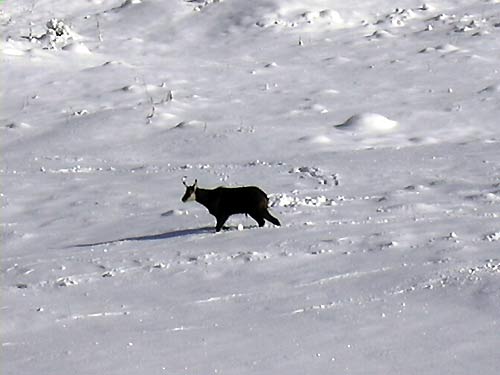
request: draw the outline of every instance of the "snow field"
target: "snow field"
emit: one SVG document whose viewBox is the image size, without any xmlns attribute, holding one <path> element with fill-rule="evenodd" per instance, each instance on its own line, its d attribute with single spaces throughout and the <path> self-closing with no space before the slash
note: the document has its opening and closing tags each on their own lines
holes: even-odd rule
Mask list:
<svg viewBox="0 0 500 375">
<path fill-rule="evenodd" d="M 105 372 L 109 374 L 309 373 L 382 374 L 496 374 L 498 366 L 500 169 L 498 147 L 498 4 L 491 1 L 364 1 L 350 4 L 326 1 L 121 1 L 4 3 L 1 7 L 3 95 L 0 123 L 2 146 L 2 369 L 5 374 Z M 213 234 L 214 219 L 200 204 L 181 204 L 183 175 L 203 187 L 257 185 L 269 194 L 271 210 L 284 225 L 257 228 L 254 221 L 241 215 L 229 218 L 229 231 Z"/>
</svg>

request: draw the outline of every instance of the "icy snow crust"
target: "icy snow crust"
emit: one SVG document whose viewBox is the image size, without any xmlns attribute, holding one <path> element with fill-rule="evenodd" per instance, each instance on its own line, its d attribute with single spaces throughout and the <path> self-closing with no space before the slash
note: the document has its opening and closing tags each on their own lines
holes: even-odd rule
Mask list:
<svg viewBox="0 0 500 375">
<path fill-rule="evenodd" d="M 68 2 L 62 1 L 3 2 L 0 9 L 2 92 L 0 126 L 2 149 L 1 373 L 6 375 L 61 374 L 460 374 L 496 375 L 500 366 L 500 181 L 499 108 L 500 10 L 496 1 L 346 1 L 227 0 L 223 1 L 97 0 Z M 228 230 L 215 235 L 213 218 L 200 204 L 181 204 L 183 175 L 204 187 L 258 185 L 269 194 L 271 210 L 284 225 L 260 228 L 249 218 L 234 215 L 228 222 Z"/>
</svg>

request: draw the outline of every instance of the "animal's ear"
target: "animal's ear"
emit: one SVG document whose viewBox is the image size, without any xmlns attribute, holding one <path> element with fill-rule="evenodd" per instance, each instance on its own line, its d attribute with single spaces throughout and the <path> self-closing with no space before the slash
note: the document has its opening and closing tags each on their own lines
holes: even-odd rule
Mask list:
<svg viewBox="0 0 500 375">
<path fill-rule="evenodd" d="M 197 180 L 196 178 L 193 186 L 194 187 L 196 188 L 197 186 Z"/>
<path fill-rule="evenodd" d="M 185 176 L 183 176 L 182 181 L 183 185 L 187 187 L 186 180 L 187 177 Z"/>
</svg>

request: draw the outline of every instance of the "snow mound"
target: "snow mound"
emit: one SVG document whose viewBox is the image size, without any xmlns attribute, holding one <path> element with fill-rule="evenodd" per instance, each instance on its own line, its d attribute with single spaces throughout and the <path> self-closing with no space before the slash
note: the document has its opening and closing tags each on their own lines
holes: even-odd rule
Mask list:
<svg viewBox="0 0 500 375">
<path fill-rule="evenodd" d="M 65 51 L 83 55 L 90 55 L 91 53 L 89 49 L 85 44 L 81 43 L 71 43 L 61 48 Z"/>
<path fill-rule="evenodd" d="M 446 43 L 448 44 L 439 45 L 436 47 L 435 48 L 437 51 L 445 53 L 452 53 L 457 51 L 461 49 L 460 48 L 452 44 Z"/>
<path fill-rule="evenodd" d="M 351 131 L 355 132 L 372 133 L 382 133 L 389 132 L 393 130 L 398 127 L 398 123 L 382 115 L 374 113 L 360 113 L 352 116 L 343 123 L 335 126 L 339 129 Z"/>
<path fill-rule="evenodd" d="M 265 28 L 273 26 L 281 26 L 293 28 L 304 26 L 310 26 L 314 24 L 321 29 L 326 26 L 330 27 L 335 26 L 344 26 L 345 22 L 339 12 L 333 9 L 324 8 L 322 2 L 317 3 L 313 2 L 304 3 L 304 2 L 289 1 L 279 4 L 275 4 L 275 8 L 272 12 L 262 15 L 260 19 L 256 23 L 257 26 Z"/>
<path fill-rule="evenodd" d="M 411 9 L 404 9 L 396 8 L 395 10 L 388 15 L 387 16 L 385 21 L 389 23 L 394 26 L 398 26 L 399 27 L 404 26 L 407 21 L 415 18 L 416 16 L 415 12 Z"/>
<path fill-rule="evenodd" d="M 200 11 L 204 9 L 205 7 L 215 3 L 220 3 L 224 1 L 222 0 L 184 0 L 187 2 L 194 4 L 196 4 L 193 9 L 195 11 Z"/>
<path fill-rule="evenodd" d="M 123 3 L 118 6 L 111 9 L 111 11 L 112 11 L 116 12 L 130 7 L 142 3 L 142 0 L 125 0 Z"/>
<path fill-rule="evenodd" d="M 479 91 L 479 93 L 484 94 L 489 94 L 500 93 L 500 83 L 498 83 L 490 85 Z"/>
<path fill-rule="evenodd" d="M 452 44 L 448 43 L 446 44 L 442 44 L 435 47 L 428 47 L 421 50 L 420 53 L 427 53 L 438 52 L 444 54 L 449 54 L 457 52 L 461 50 L 460 48 Z"/>
<path fill-rule="evenodd" d="M 5 129 L 27 129 L 31 128 L 31 125 L 27 123 L 23 122 L 11 122 L 5 125 L 4 126 Z"/>
<path fill-rule="evenodd" d="M 299 137 L 299 142 L 301 142 L 320 145 L 321 144 L 329 144 L 332 142 L 330 138 L 329 137 L 325 135 L 319 134 L 320 135 L 304 136 L 300 138 Z"/>
<path fill-rule="evenodd" d="M 9 40 L 3 44 L 3 47 L 2 52 L 4 56 L 22 56 L 26 55 L 26 51 L 22 44 L 19 42 L 17 42 Z"/>
<path fill-rule="evenodd" d="M 377 39 L 382 39 L 393 38 L 394 36 L 393 34 L 386 30 L 378 30 L 367 36 L 370 40 Z"/>
</svg>

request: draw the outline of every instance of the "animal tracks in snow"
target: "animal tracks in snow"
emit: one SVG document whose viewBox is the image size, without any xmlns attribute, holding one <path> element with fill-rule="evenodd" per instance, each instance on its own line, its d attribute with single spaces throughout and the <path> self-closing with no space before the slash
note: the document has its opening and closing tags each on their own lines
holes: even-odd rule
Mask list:
<svg viewBox="0 0 500 375">
<path fill-rule="evenodd" d="M 409 293 L 427 293 L 437 290 L 447 288 L 456 288 L 461 289 L 471 287 L 481 282 L 483 279 L 491 277 L 500 277 L 500 260 L 496 260 L 490 259 L 481 264 L 456 268 L 450 268 L 440 272 L 436 275 L 431 272 L 425 272 L 430 275 L 417 281 L 411 276 L 404 277 L 404 281 L 399 281 L 398 285 L 392 287 L 379 289 L 376 293 L 366 293 L 356 296 L 310 305 L 305 307 L 297 308 L 289 313 L 292 315 L 314 312 L 318 313 L 325 311 L 344 308 L 353 305 L 360 305 L 364 306 L 372 303 L 385 302 L 393 298 L 398 298 Z M 297 288 L 325 287 L 332 283 L 347 279 L 369 276 L 376 274 L 390 273 L 396 270 L 392 267 L 386 267 L 364 272 L 356 272 L 340 274 L 314 281 L 297 285 Z M 404 264 L 400 267 L 403 269 L 414 267 L 425 268 L 433 266 L 436 262 L 429 262 L 424 264 L 411 266 Z M 394 281 L 399 280 L 395 277 Z"/>
<path fill-rule="evenodd" d="M 205 299 L 194 301 L 195 304 L 205 304 L 209 303 L 226 302 L 245 297 L 248 294 L 238 293 L 235 293 L 231 294 L 222 296 L 218 296 L 210 297 Z"/>
<path fill-rule="evenodd" d="M 350 279 L 358 278 L 378 273 L 385 272 L 392 269 L 391 267 L 383 267 L 385 268 L 376 269 L 368 271 L 357 271 L 342 273 L 312 281 L 296 285 L 297 288 L 301 288 L 322 285 L 339 280 Z"/>
<path fill-rule="evenodd" d="M 237 266 L 247 263 L 265 261 L 273 257 L 271 253 L 263 251 L 237 251 L 233 253 L 220 253 L 209 251 L 204 253 L 196 255 L 183 254 L 179 253 L 160 259 L 154 259 L 150 258 L 144 259 L 127 260 L 113 266 L 109 260 L 106 265 L 91 257 L 87 260 L 70 258 L 63 261 L 64 265 L 54 266 L 53 262 L 41 262 L 31 264 L 29 268 L 23 267 L 17 264 L 6 269 L 6 274 L 17 272 L 16 276 L 12 277 L 14 287 L 20 290 L 54 288 L 67 288 L 84 287 L 89 284 L 112 280 L 123 279 L 125 283 L 132 278 L 154 277 L 154 273 L 161 272 L 173 277 L 183 273 L 212 266 L 220 266 L 225 267 L 233 265 Z M 39 279 L 47 268 L 51 269 L 52 279 Z M 80 270 L 87 269 L 87 273 L 72 273 L 72 270 Z M 104 245 L 95 245 L 96 249 Z"/>
<path fill-rule="evenodd" d="M 310 166 L 303 166 L 301 167 L 295 167 L 289 170 L 289 174 L 295 174 L 299 176 L 299 178 L 311 178 L 317 181 L 321 185 L 334 184 L 332 185 L 339 186 L 339 178 L 338 174 L 328 174 L 318 167 Z"/>
<path fill-rule="evenodd" d="M 206 7 L 214 4 L 221 3 L 225 0 L 184 0 L 185 2 L 191 4 L 189 5 L 193 5 L 193 11 L 199 12 L 200 11 L 204 10 L 205 6 Z"/>
<path fill-rule="evenodd" d="M 119 311 L 117 312 L 99 312 L 84 314 L 74 314 L 68 317 L 63 318 L 55 320 L 58 321 L 56 322 L 71 320 L 82 320 L 87 319 L 98 318 L 117 317 L 130 315 L 130 312 L 126 311 Z"/>
</svg>

